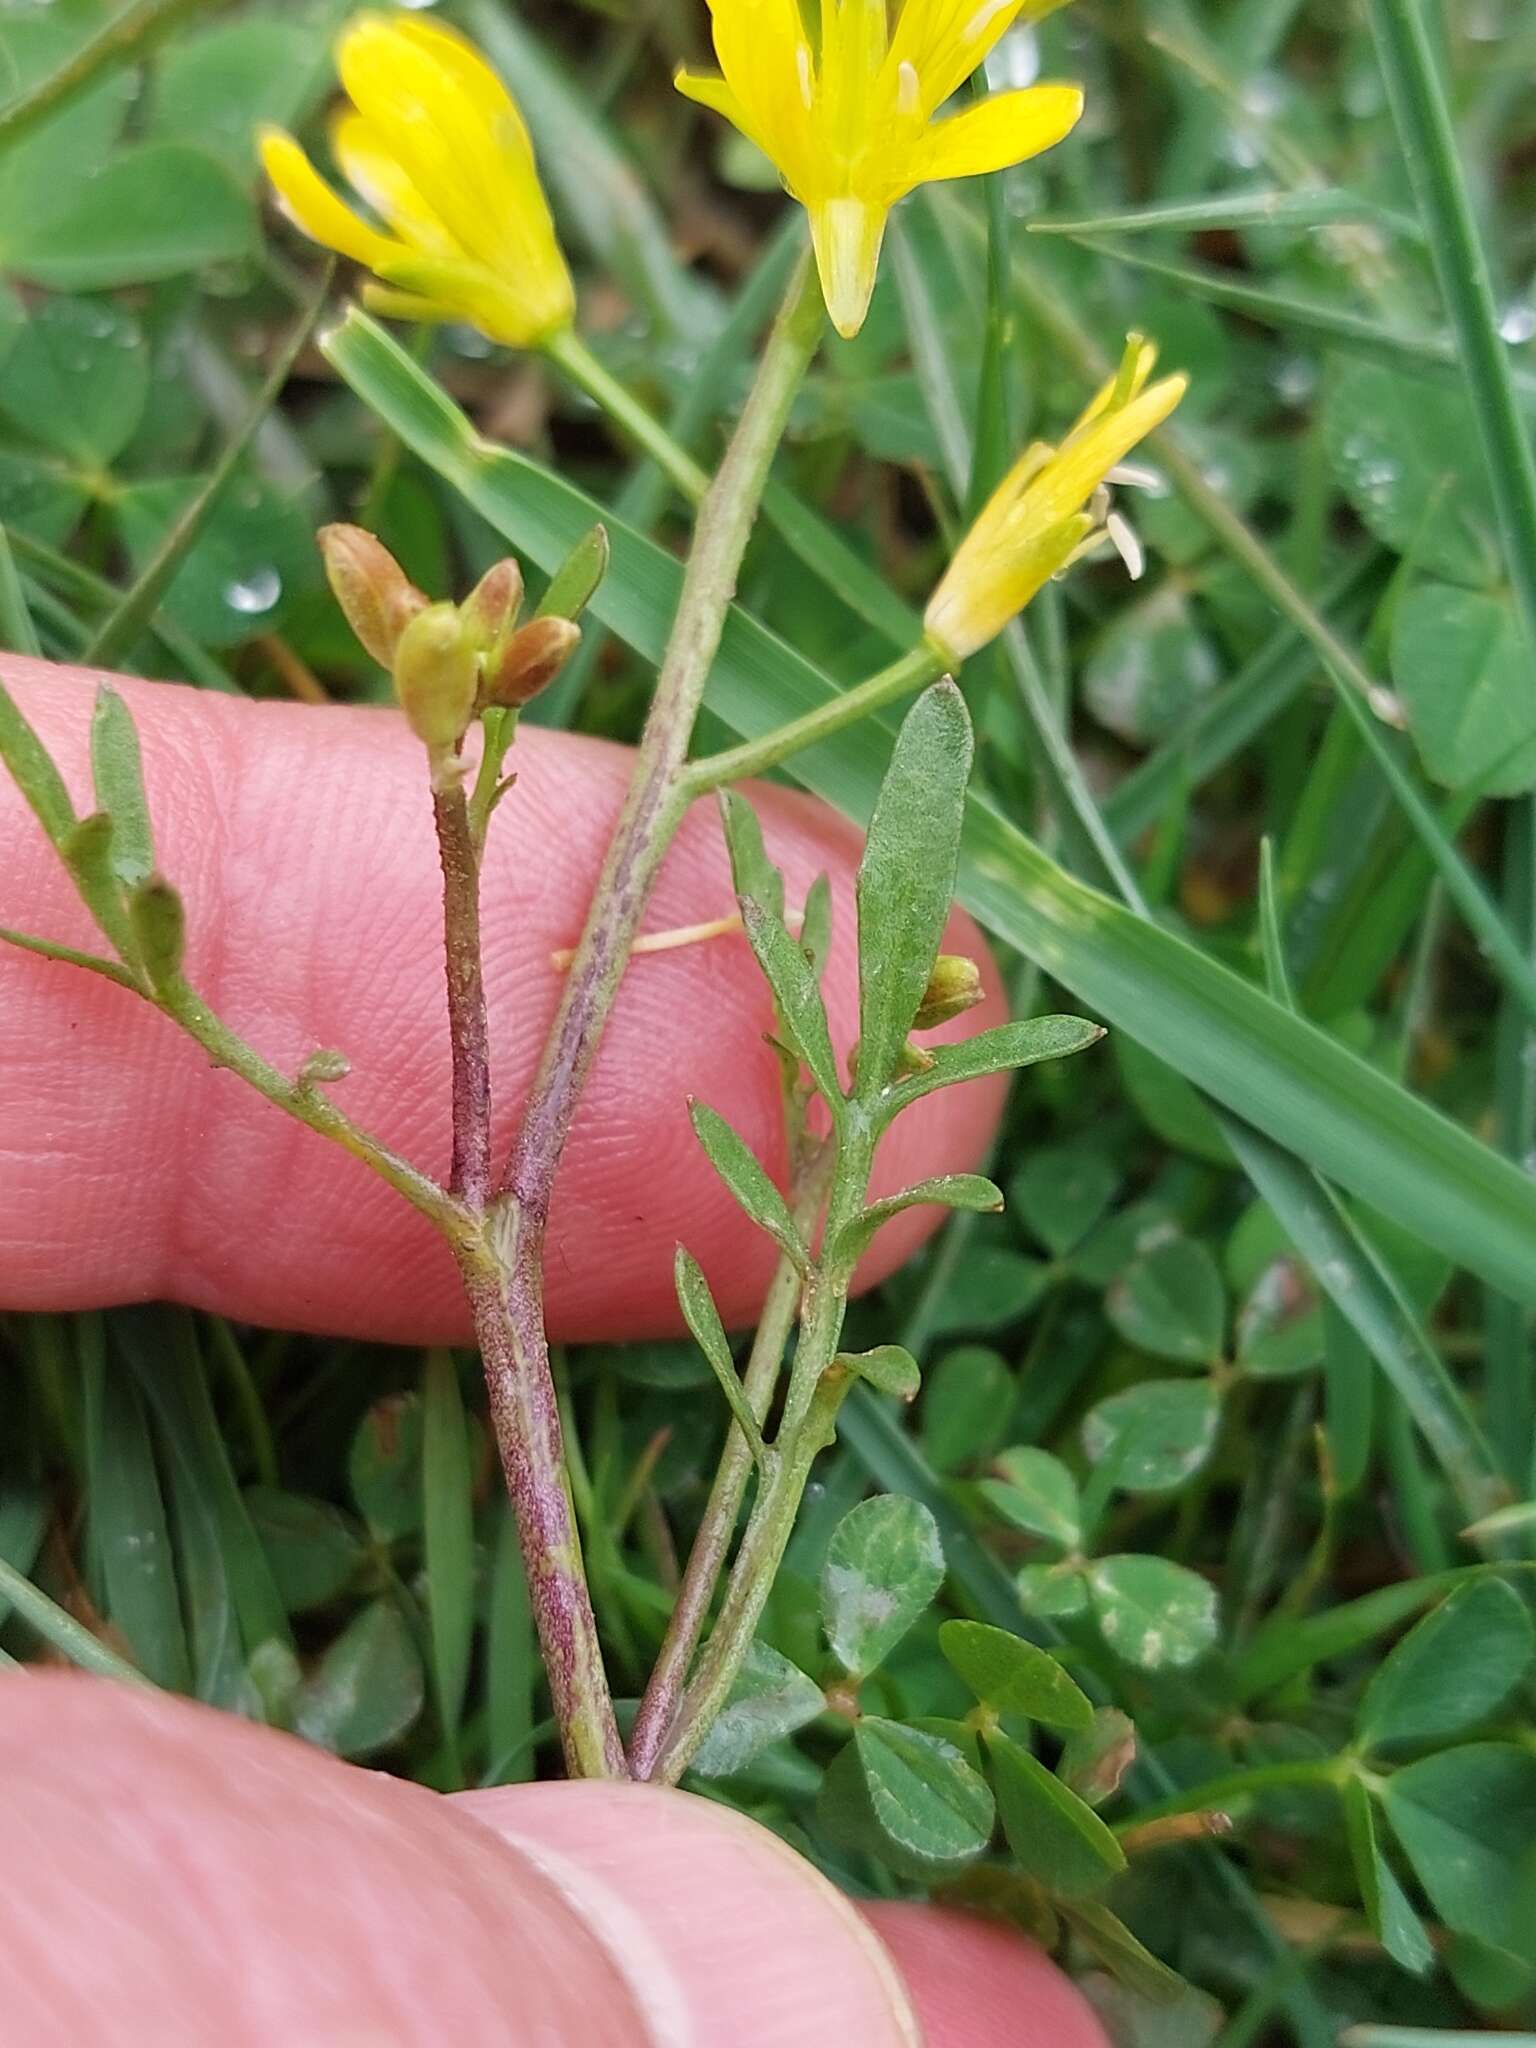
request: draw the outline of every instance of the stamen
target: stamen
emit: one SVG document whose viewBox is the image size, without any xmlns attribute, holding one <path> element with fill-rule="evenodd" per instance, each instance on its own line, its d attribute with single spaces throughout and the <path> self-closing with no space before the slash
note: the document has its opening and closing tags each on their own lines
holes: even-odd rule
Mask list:
<svg viewBox="0 0 1536 2048">
<path fill-rule="evenodd" d="M 916 67 L 909 61 L 902 61 L 898 67 L 898 90 L 897 101 L 898 111 L 905 115 L 916 113 L 920 106 L 920 82 Z"/>
<path fill-rule="evenodd" d="M 963 44 L 979 39 L 996 15 L 1010 4 L 1010 0 L 985 0 L 983 4 L 962 30 L 960 39 Z"/>
<path fill-rule="evenodd" d="M 1139 538 L 1127 520 L 1117 511 L 1111 511 L 1105 523 L 1105 532 L 1124 565 L 1131 580 L 1139 582 L 1145 570 L 1145 553 Z"/>
<path fill-rule="evenodd" d="M 1160 472 L 1146 465 L 1123 462 L 1116 465 L 1107 473 L 1106 480 L 1109 484 L 1131 487 L 1151 491 L 1161 491 L 1164 486 L 1164 479 Z"/>
</svg>

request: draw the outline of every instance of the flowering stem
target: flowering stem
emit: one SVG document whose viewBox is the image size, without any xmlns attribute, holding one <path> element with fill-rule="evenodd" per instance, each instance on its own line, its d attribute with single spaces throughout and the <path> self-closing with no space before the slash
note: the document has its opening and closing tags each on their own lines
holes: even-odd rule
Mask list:
<svg viewBox="0 0 1536 2048">
<path fill-rule="evenodd" d="M 491 1195 L 491 1090 L 487 1018 L 482 969 L 480 925 L 480 866 L 462 779 L 451 771 L 433 790 L 433 806 L 444 885 L 444 932 L 452 1069 L 452 1162 L 449 1188 L 477 1212 L 483 1212 Z"/>
<path fill-rule="evenodd" d="M 488 1362 L 488 1378 L 502 1377 L 507 1426 L 560 1469 L 562 1448 L 543 1317 L 542 1263 L 553 1185 L 577 1104 L 642 917 L 652 882 L 689 800 L 683 774 L 686 751 L 760 498 L 793 399 L 821 335 L 821 298 L 803 258 L 760 363 L 754 387 L 701 510 L 674 623 L 626 798 L 524 1114 L 506 1179 L 507 1203 L 498 1233 L 507 1283 L 497 1310 L 507 1355 Z M 573 1538 L 550 1526 L 555 1555 L 529 1562 L 530 1585 L 573 1575 L 581 1619 L 591 1614 Z M 555 1694 L 571 1770 L 584 1775 L 612 1775 L 612 1748 L 606 1741 L 580 1740 L 568 1717 L 574 1703 Z M 568 1674 L 574 1688 L 601 1683 L 594 1641 L 571 1655 Z M 541 1616 L 541 1637 L 554 1674 L 565 1645 L 545 1639 Z M 572 1587 L 556 1582 L 551 1590 L 571 1597 Z M 590 1723 L 591 1702 L 576 1698 Z"/>
<path fill-rule="evenodd" d="M 607 370 L 572 326 L 559 331 L 545 344 L 545 353 L 661 470 L 691 504 L 700 504 L 709 488 L 709 476 L 635 396 Z"/>
<path fill-rule="evenodd" d="M 945 673 L 945 661 L 929 643 L 924 641 L 869 679 L 812 710 L 760 737 L 691 763 L 683 775 L 689 797 L 696 797 L 766 771 L 784 760 L 899 699 L 927 686 Z"/>
</svg>

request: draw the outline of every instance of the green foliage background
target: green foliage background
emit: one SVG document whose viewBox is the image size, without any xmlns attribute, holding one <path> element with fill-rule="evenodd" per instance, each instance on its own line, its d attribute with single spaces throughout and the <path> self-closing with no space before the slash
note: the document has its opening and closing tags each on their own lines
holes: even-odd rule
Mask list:
<svg viewBox="0 0 1536 2048">
<path fill-rule="evenodd" d="M 1083 80 L 1089 115 L 1061 150 L 983 185 L 931 188 L 900 210 L 866 331 L 825 351 L 802 399 L 706 707 L 707 743 L 762 730 L 899 652 L 958 527 L 1025 437 L 1058 431 L 1133 325 L 1194 383 L 1128 508 L 1150 556 L 1139 585 L 1111 564 L 1075 574 L 962 678 L 980 741 L 960 890 L 997 940 L 1017 1012 L 1081 1008 L 1114 1026 L 1111 1050 L 1023 1075 L 992 1165 L 1007 1215 L 957 1215 L 922 1261 L 856 1309 L 850 1343 L 902 1342 L 924 1367 L 914 1412 L 861 1389 L 804 1513 L 746 1684 L 700 1761 L 710 1787 L 780 1828 L 856 1891 L 959 1885 L 1071 1948 L 1127 2043 L 1394 2041 L 1396 2027 L 1536 2026 L 1536 1758 L 1526 1564 L 1536 1527 L 1530 1303 L 1536 1299 L 1536 695 L 1522 615 L 1536 572 L 1518 510 L 1536 385 L 1531 228 L 1536 22 L 1518 0 L 1425 11 L 1484 242 L 1517 411 L 1499 423 L 1495 376 L 1447 318 L 1478 319 L 1464 247 L 1411 181 L 1372 32 L 1413 12 L 1260 0 L 1085 1 L 1001 45 L 993 85 L 1043 72 Z M 666 622 L 685 509 L 554 377 L 459 330 L 406 340 L 474 423 L 515 450 L 487 466 L 405 357 L 354 327 L 324 357 L 306 342 L 321 273 L 261 202 L 250 137 L 260 118 L 304 124 L 329 93 L 328 41 L 345 8 L 3 0 L 0 49 L 0 623 L 7 644 L 255 694 L 381 695 L 324 590 L 310 536 L 330 516 L 374 526 L 428 591 L 460 590 L 509 543 L 546 572 L 602 506 L 615 549 L 586 648 L 534 715 L 589 732 L 634 733 Z M 0 1321 L 8 1421 L 0 1451 L 0 1643 L 6 1656 L 124 1657 L 151 1678 L 439 1786 L 531 1776 L 551 1755 L 525 1600 L 468 1361 L 320 1343 L 156 1308 Z M 762 163 L 669 91 L 671 63 L 702 53 L 702 9 L 444 7 L 484 43 L 527 108 L 596 351 L 708 462 L 786 270 L 793 227 Z M 584 1454 L 574 1485 L 617 1690 L 639 1689 L 725 1421 L 706 1359 L 681 1342 L 570 1352 L 562 1367 Z M 793 764 L 810 786 L 865 815 L 889 736 L 863 727 Z M 1220 1844 L 1133 1832 L 1184 1811 L 1231 1817 Z M 78 92 L 51 87 L 114 21 L 124 31 Z M 904 1628 L 867 1630 L 882 1572 Z"/>
</svg>

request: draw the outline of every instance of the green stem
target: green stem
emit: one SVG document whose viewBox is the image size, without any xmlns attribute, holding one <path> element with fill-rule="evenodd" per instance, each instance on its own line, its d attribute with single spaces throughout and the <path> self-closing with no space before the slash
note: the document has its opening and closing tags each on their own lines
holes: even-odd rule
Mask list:
<svg viewBox="0 0 1536 2048">
<path fill-rule="evenodd" d="M 855 1099 L 842 1119 L 832 1191 L 822 1238 L 823 1258 L 807 1284 L 803 1316 L 771 1466 L 766 1473 L 729 1578 L 724 1600 L 693 1680 L 685 1692 L 652 1775 L 676 1784 L 728 1699 L 748 1653 L 789 1540 L 815 1458 L 835 1437 L 837 1414 L 853 1382 L 835 1363 L 855 1261 L 843 1255 L 826 1256 L 828 1249 L 847 1242 L 847 1227 L 862 1209 L 877 1135 L 865 1108 Z"/>
<path fill-rule="evenodd" d="M 1332 1786 L 1340 1789 L 1361 1769 L 1355 1759 L 1346 1754 L 1273 1763 L 1217 1776 L 1136 1811 L 1134 1815 L 1118 1825 L 1117 1832 L 1129 1834 L 1156 1821 L 1189 1813 L 1221 1808 L 1231 1802 L 1269 1790 L 1301 1786 Z"/>
<path fill-rule="evenodd" d="M 1393 114 L 1427 234 L 1482 445 L 1503 536 L 1507 570 L 1523 615 L 1531 652 L 1536 655 L 1536 456 L 1520 413 L 1491 278 L 1459 158 L 1451 116 L 1420 0 L 1370 0 L 1371 22 Z"/>
<path fill-rule="evenodd" d="M 649 456 L 690 503 L 699 504 L 709 488 L 709 476 L 637 398 L 605 368 L 572 326 L 555 334 L 545 345 L 546 356 L 592 399 L 636 446 Z"/>
<path fill-rule="evenodd" d="M 207 1051 L 213 1064 L 233 1072 L 268 1100 L 316 1132 L 332 1140 L 368 1166 L 434 1223 L 457 1251 L 478 1242 L 479 1221 L 435 1181 L 367 1133 L 333 1105 L 318 1088 L 289 1079 L 260 1056 L 209 1008 L 191 985 L 177 977 L 149 998 Z"/>
<path fill-rule="evenodd" d="M 922 642 L 886 668 L 836 698 L 760 737 L 691 763 L 684 772 L 683 779 L 690 800 L 728 785 L 767 771 L 793 755 L 886 706 L 929 685 L 945 672 L 944 660 L 930 644 Z"/>
<path fill-rule="evenodd" d="M 0 1557 L 0 1608 L 8 1607 L 73 1664 L 97 1675 L 148 1688 L 153 1683 L 139 1670 L 120 1657 L 6 1561 Z"/>
<path fill-rule="evenodd" d="M 664 1638 L 636 1717 L 629 1748 L 631 1775 L 642 1780 L 651 1777 L 674 1715 L 731 1542 L 755 1453 L 738 1427 L 730 1429 Z M 786 1256 L 780 1259 L 762 1311 L 742 1381 L 743 1396 L 759 1425 L 765 1420 L 782 1367 L 784 1350 L 800 1304 L 802 1283 L 799 1266 Z M 809 1240 L 825 1193 L 825 1168 L 832 1154 L 824 1148 L 817 1163 L 823 1170 L 812 1170 L 794 1207 L 796 1225 Z"/>
</svg>

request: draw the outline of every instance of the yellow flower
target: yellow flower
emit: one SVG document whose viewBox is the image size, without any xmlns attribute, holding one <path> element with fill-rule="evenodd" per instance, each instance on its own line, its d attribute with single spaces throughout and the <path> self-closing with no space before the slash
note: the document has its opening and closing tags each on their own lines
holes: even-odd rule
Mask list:
<svg viewBox="0 0 1536 2048">
<path fill-rule="evenodd" d="M 269 128 L 260 137 L 263 164 L 289 217 L 310 237 L 367 267 L 384 285 L 364 290 L 375 309 L 403 318 L 463 320 L 498 342 L 535 347 L 572 322 L 575 296 L 540 183 L 526 126 L 498 76 L 470 43 L 445 26 L 410 16 L 367 12 L 354 17 L 338 39 L 336 56 L 341 82 L 353 105 L 334 121 L 331 146 L 342 173 L 384 226 L 375 226 L 344 202 L 320 176 L 290 134 Z"/>
<path fill-rule="evenodd" d="M 1015 21 L 1045 14 L 1061 0 L 905 0 L 891 29 L 886 0 L 820 0 L 820 51 L 813 51 L 797 0 L 711 0 L 714 44 L 723 77 L 680 69 L 675 81 L 680 92 L 722 114 L 774 162 L 791 194 L 808 210 L 825 301 L 834 324 L 845 338 L 858 332 L 867 311 L 887 215 L 896 202 L 922 182 L 969 176 L 1015 164 L 1057 143 L 1073 128 L 1083 108 L 1078 88 L 1054 84 L 1001 93 L 939 121 L 933 117 Z"/>
<path fill-rule="evenodd" d="M 1156 347 L 1139 335 L 1131 335 L 1116 377 L 1102 388 L 1058 447 L 1038 442 L 1026 450 L 981 511 L 930 600 L 923 619 L 928 638 L 946 661 L 955 664 L 992 640 L 1052 576 L 1104 539 L 1110 515 L 1104 484 L 1129 451 L 1173 411 L 1187 388 L 1187 378 L 1180 374 L 1147 384 L 1156 359 Z"/>
</svg>

